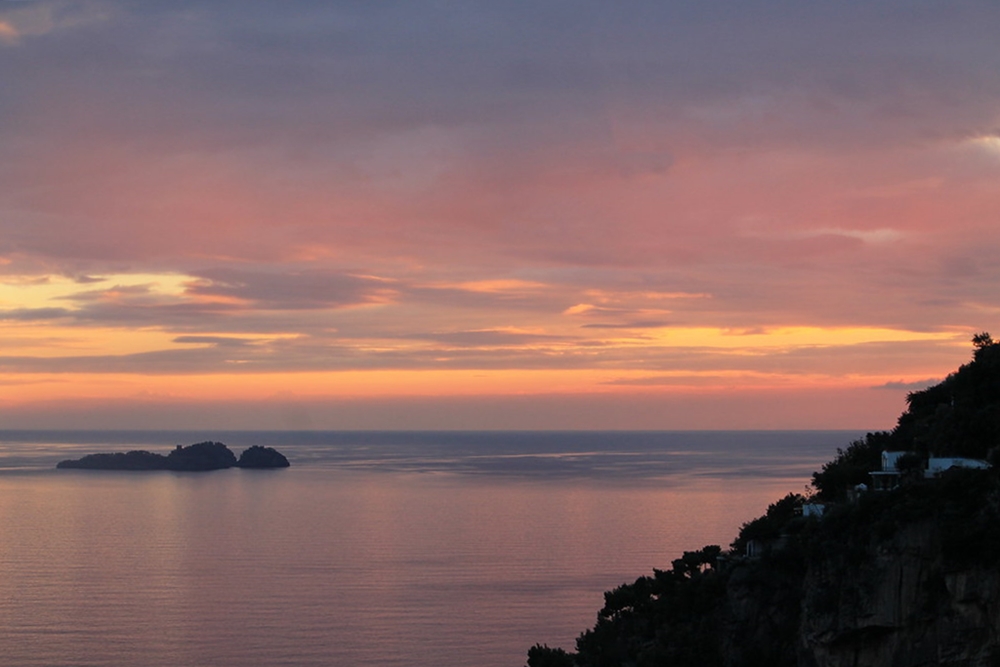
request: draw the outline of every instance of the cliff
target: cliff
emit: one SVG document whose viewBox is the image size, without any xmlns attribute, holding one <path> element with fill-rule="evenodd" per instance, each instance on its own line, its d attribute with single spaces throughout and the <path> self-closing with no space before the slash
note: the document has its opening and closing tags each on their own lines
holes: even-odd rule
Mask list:
<svg viewBox="0 0 1000 667">
<path fill-rule="evenodd" d="M 953 471 L 942 479 L 915 484 L 847 509 L 816 526 L 801 588 L 801 621 L 798 628 L 798 665 L 832 667 L 873 665 L 973 667 L 1000 664 L 1000 482 L 993 471 Z M 834 539 L 840 541 L 840 548 L 829 548 Z"/>
<path fill-rule="evenodd" d="M 671 570 L 659 570 L 607 592 L 595 626 L 578 637 L 575 653 L 537 645 L 528 652 L 528 667 L 931 667 L 1000 667 L 1000 471 L 1000 345 L 983 333 L 975 338 L 975 358 L 940 384 L 908 396 L 908 408 L 892 432 L 874 433 L 852 444 L 814 476 L 815 493 L 810 499 L 793 493 L 771 505 L 766 514 L 745 524 L 728 552 L 715 545 L 673 560 Z M 852 493 L 877 468 L 883 448 L 936 456 L 975 456 L 992 460 L 994 467 L 986 470 L 952 469 L 933 479 L 906 473 L 899 488 L 883 492 Z M 802 516 L 802 505 L 820 500 L 826 503 L 823 516 Z"/>
<path fill-rule="evenodd" d="M 917 482 L 888 493 L 872 493 L 854 503 L 832 508 L 823 518 L 794 516 L 780 525 L 778 536 L 763 540 L 762 556 L 751 558 L 713 548 L 687 553 L 670 568 L 608 592 L 596 626 L 579 637 L 575 655 L 535 646 L 528 667 L 608 667 L 612 666 L 771 667 L 984 667 L 1000 665 L 1000 479 L 994 470 L 953 470 L 940 479 Z M 786 509 L 779 500 L 771 509 L 772 519 Z M 802 499 L 790 496 L 786 507 Z"/>
</svg>

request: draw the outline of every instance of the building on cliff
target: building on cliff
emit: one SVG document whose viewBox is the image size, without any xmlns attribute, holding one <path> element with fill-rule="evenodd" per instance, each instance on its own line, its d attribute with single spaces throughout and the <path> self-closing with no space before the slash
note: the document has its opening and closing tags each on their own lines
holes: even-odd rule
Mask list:
<svg viewBox="0 0 1000 667">
<path fill-rule="evenodd" d="M 901 451 L 883 451 L 881 458 L 881 469 L 876 471 L 871 471 L 870 474 L 872 481 L 872 489 L 876 491 L 881 491 L 890 490 L 896 488 L 899 484 L 902 472 L 899 466 L 899 462 L 904 456 L 911 455 L 911 452 Z"/>
<path fill-rule="evenodd" d="M 826 503 L 811 502 L 807 502 L 795 508 L 795 515 L 810 518 L 822 518 L 826 509 Z"/>
<path fill-rule="evenodd" d="M 925 473 L 925 477 L 935 477 L 952 468 L 979 469 L 986 469 L 990 467 L 990 464 L 983 460 L 967 458 L 929 458 Z"/>
<path fill-rule="evenodd" d="M 870 472 L 872 480 L 872 489 L 878 491 L 892 490 L 898 486 L 903 475 L 909 468 L 905 463 L 904 457 L 916 457 L 915 453 L 904 451 L 882 451 L 882 469 Z M 977 459 L 954 457 L 932 457 L 927 459 L 923 469 L 923 478 L 933 478 L 952 468 L 977 469 L 986 469 L 991 466 L 988 462 Z"/>
</svg>

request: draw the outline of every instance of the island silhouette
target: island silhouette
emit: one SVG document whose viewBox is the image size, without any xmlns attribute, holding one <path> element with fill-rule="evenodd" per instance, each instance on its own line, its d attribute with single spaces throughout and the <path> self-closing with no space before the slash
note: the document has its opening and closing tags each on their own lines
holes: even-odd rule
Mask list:
<svg viewBox="0 0 1000 667">
<path fill-rule="evenodd" d="M 231 468 L 263 469 L 284 468 L 291 466 L 288 459 L 274 448 L 255 445 L 244 450 L 238 458 L 224 443 L 208 441 L 185 446 L 178 445 L 167 456 L 143 450 L 134 450 L 126 452 L 98 453 L 87 455 L 79 459 L 60 461 L 56 468 L 67 469 L 139 471 L 161 470 L 178 471 L 207 471 Z"/>
</svg>

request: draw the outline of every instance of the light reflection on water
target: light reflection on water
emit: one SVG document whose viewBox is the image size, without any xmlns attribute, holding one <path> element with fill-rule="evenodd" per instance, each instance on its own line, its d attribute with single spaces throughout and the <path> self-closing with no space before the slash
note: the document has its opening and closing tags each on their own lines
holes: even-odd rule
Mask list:
<svg viewBox="0 0 1000 667">
<path fill-rule="evenodd" d="M 98 447 L 78 436 L 36 449 L 31 441 L 0 437 L 0 461 L 29 474 L 0 473 L 0 631 L 3 665 L 436 665 L 523 665 L 526 649 L 537 641 L 571 648 L 577 633 L 593 624 L 605 590 L 670 563 L 681 552 L 712 543 L 727 544 L 738 527 L 787 491 L 800 491 L 808 476 L 786 475 L 805 466 L 803 459 L 822 461 L 856 434 L 800 435 L 799 451 L 789 446 L 794 437 L 704 437 L 619 437 L 601 451 L 592 436 L 476 438 L 391 435 L 288 440 L 280 447 L 294 463 L 289 470 L 138 474 L 51 470 L 53 460 L 100 450 L 163 447 L 219 438 L 236 450 L 274 434 L 184 439 L 120 437 L 123 447 Z"/>
</svg>

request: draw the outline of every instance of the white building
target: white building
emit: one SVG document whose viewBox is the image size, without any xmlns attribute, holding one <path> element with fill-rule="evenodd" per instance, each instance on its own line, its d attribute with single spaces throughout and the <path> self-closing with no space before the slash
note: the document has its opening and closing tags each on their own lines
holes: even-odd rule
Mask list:
<svg viewBox="0 0 1000 667">
<path fill-rule="evenodd" d="M 821 518 L 825 511 L 825 505 L 821 503 L 805 503 L 801 506 L 802 516 L 805 517 L 812 517 Z"/>
<path fill-rule="evenodd" d="M 877 491 L 890 490 L 898 486 L 901 474 L 898 465 L 899 460 L 905 456 L 911 454 L 911 452 L 901 451 L 882 451 L 882 465 L 881 470 L 869 472 L 872 479 L 872 489 Z"/>
<path fill-rule="evenodd" d="M 890 490 L 898 486 L 902 471 L 897 467 L 901 458 L 912 453 L 903 451 L 883 451 L 882 456 L 882 466 L 881 470 L 870 472 L 873 490 Z M 928 458 L 924 474 L 924 478 L 934 478 L 950 468 L 985 469 L 992 467 L 985 461 L 975 459 L 956 457 Z"/>
<path fill-rule="evenodd" d="M 952 468 L 979 469 L 987 469 L 991 465 L 985 461 L 974 459 L 953 457 L 951 458 L 929 458 L 925 473 L 925 477 L 934 477 Z"/>
</svg>

